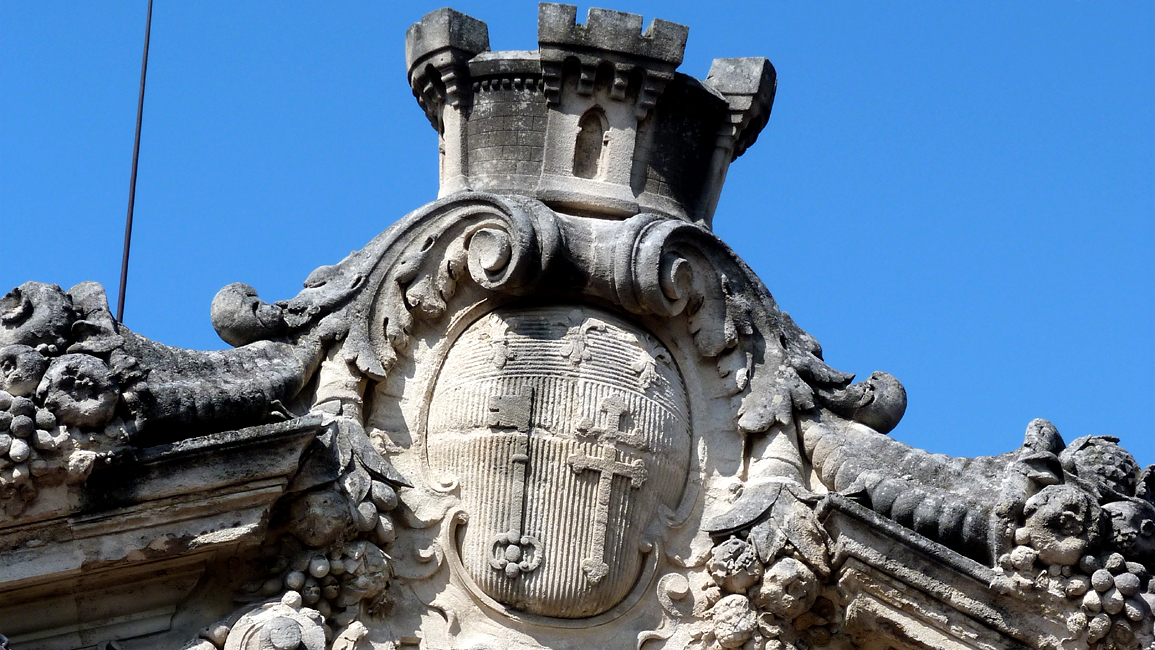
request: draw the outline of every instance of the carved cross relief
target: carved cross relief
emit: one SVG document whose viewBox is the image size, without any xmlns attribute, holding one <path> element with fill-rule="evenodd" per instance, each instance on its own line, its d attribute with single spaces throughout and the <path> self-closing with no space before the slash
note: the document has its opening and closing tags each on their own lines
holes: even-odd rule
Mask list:
<svg viewBox="0 0 1155 650">
<path fill-rule="evenodd" d="M 457 478 L 458 489 L 445 492 L 445 504 L 461 515 L 443 530 L 447 547 L 460 562 L 462 587 L 513 610 L 556 618 L 584 618 L 604 613 L 624 600 L 653 559 L 650 537 L 657 529 L 658 505 L 675 506 L 686 484 L 691 449 L 686 394 L 679 374 L 661 343 L 629 323 L 588 307 L 548 306 L 499 310 L 468 327 L 448 349 L 428 409 L 426 459 L 433 478 L 442 474 Z"/>
<path fill-rule="evenodd" d="M 643 452 L 648 448 L 644 434 L 634 429 L 627 431 L 622 429 L 622 419 L 630 414 L 625 399 L 612 394 L 601 401 L 598 410 L 606 415 L 607 426 L 596 427 L 591 418 L 583 417 L 577 424 L 577 432 L 580 437 L 593 438 L 601 443 L 598 455 L 572 454 L 566 461 L 575 474 L 590 471 L 598 472 L 592 548 L 582 562 L 582 569 L 591 585 L 596 585 L 608 574 L 609 568 L 604 559 L 614 476 L 628 477 L 631 489 L 639 489 L 648 478 L 644 459 L 638 458 L 628 462 L 617 461 L 618 443 Z M 531 388 L 523 388 L 524 393 L 490 396 L 488 403 L 488 425 L 492 428 L 517 430 L 511 457 L 510 476 L 514 489 L 510 503 L 508 527 L 492 537 L 490 565 L 513 579 L 538 568 L 542 561 L 541 541 L 524 529 L 530 458 L 529 449 L 532 427 L 533 392 Z"/>
<path fill-rule="evenodd" d="M 620 396 L 612 395 L 602 399 L 599 409 L 608 416 L 608 425 L 603 428 L 595 427 L 590 419 L 584 417 L 577 426 L 579 436 L 593 437 L 602 443 L 599 455 L 573 454 L 568 459 L 568 464 L 574 472 L 594 471 L 599 472 L 593 536 L 593 547 L 580 565 L 591 585 L 597 585 L 608 573 L 609 568 L 605 561 L 605 549 L 614 475 L 629 478 L 631 489 L 641 488 L 648 476 L 643 458 L 638 458 L 626 463 L 617 461 L 617 442 L 642 451 L 647 448 L 644 434 L 636 430 L 622 431 L 621 426 L 622 418 L 628 414 L 628 407 Z"/>
</svg>

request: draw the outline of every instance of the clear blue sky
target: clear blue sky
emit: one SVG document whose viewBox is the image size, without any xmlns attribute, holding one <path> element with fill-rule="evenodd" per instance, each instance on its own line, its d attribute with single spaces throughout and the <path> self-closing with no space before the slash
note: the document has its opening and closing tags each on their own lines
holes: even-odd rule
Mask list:
<svg viewBox="0 0 1155 650">
<path fill-rule="evenodd" d="M 995 454 L 1016 448 L 1030 418 L 1051 418 L 1068 441 L 1085 434 L 1116 434 L 1145 465 L 1155 456 L 1155 3 L 1057 0 L 1053 2 L 726 3 L 616 2 L 601 5 L 687 24 L 691 30 L 682 71 L 703 78 L 713 57 L 767 56 L 778 69 L 779 86 L 773 114 L 758 143 L 731 168 L 715 228 L 754 267 L 786 311 L 821 342 L 832 366 L 864 376 L 876 368 L 896 374 L 907 387 L 911 406 L 893 436 L 925 448 L 957 455 Z M 396 218 L 436 197 L 436 138 L 406 85 L 402 43 L 407 26 L 438 5 L 425 3 L 155 2 L 126 324 L 151 338 L 188 348 L 223 348 L 208 322 L 209 301 L 222 285 L 249 282 L 269 301 L 291 297 L 311 270 L 361 247 Z M 68 286 L 88 278 L 103 282 L 115 304 L 132 143 L 146 1 L 108 3 L 0 2 L 0 283 L 5 289 L 31 279 Z M 468 2 L 454 7 L 488 22 L 493 49 L 533 49 L 536 45 L 536 4 Z"/>
</svg>

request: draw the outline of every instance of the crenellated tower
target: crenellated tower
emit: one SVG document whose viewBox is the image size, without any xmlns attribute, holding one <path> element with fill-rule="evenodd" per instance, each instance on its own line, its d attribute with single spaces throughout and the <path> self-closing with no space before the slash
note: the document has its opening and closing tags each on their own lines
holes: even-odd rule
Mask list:
<svg viewBox="0 0 1155 650">
<path fill-rule="evenodd" d="M 471 190 L 534 197 L 563 212 L 620 219 L 645 212 L 709 225 L 730 163 L 755 141 L 771 112 L 776 82 L 774 67 L 764 58 L 716 59 L 704 82 L 679 72 L 689 28 L 656 18 L 645 30 L 640 15 L 592 8 L 584 24 L 577 24 L 575 6 L 541 3 L 539 10 L 537 51 L 490 52 L 486 24 L 449 8 L 430 13 L 408 30 L 406 48 L 409 79 L 413 91 L 440 137 L 440 196 Z"/>
</svg>

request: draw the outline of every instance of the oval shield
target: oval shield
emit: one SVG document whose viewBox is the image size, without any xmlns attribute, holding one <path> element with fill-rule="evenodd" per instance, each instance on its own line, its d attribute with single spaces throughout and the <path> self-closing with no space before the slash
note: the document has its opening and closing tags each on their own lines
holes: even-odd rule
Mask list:
<svg viewBox="0 0 1155 650">
<path fill-rule="evenodd" d="M 666 348 L 632 324 L 591 308 L 553 307 L 494 311 L 470 326 L 452 346 L 440 371 L 429 411 L 426 449 L 431 470 L 457 478 L 463 507 L 470 515 L 457 540 L 461 563 L 479 588 L 490 597 L 514 609 L 557 618 L 584 618 L 604 612 L 623 600 L 639 578 L 645 559 L 643 534 L 662 504 L 675 509 L 684 490 L 690 451 L 689 414 L 683 382 Z"/>
</svg>

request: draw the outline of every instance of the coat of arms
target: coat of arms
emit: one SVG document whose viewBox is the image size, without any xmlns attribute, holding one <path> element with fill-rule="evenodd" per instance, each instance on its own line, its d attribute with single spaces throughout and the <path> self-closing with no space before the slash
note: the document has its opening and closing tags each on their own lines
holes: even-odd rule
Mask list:
<svg viewBox="0 0 1155 650">
<path fill-rule="evenodd" d="M 478 588 L 491 598 L 515 609 L 558 618 L 584 618 L 609 610 L 629 593 L 641 574 L 649 547 L 644 534 L 659 506 L 676 507 L 686 481 L 690 449 L 689 416 L 683 383 L 664 347 L 636 327 L 595 310 L 554 307 L 493 312 L 473 325 L 454 343 L 441 370 L 430 408 L 427 440 L 430 468 L 458 480 L 461 500 L 469 518 L 456 540 L 462 564 Z"/>
</svg>

